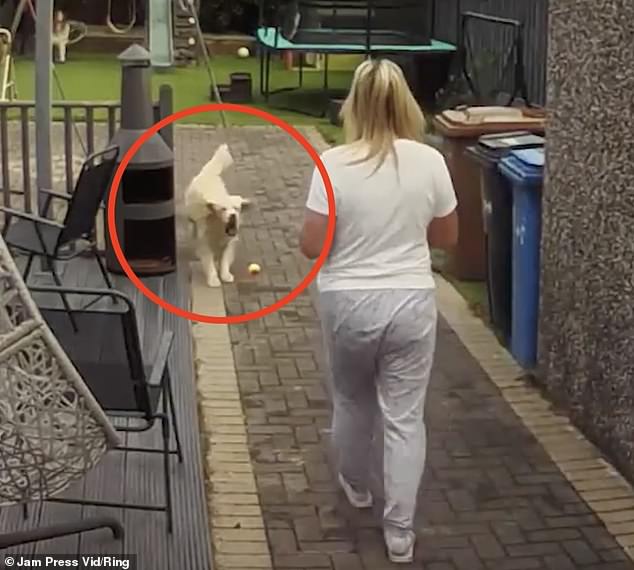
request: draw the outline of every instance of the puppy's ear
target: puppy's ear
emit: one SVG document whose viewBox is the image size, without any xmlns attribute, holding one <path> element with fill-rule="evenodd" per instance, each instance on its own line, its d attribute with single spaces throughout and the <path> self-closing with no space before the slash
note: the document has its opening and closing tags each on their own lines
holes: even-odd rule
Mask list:
<svg viewBox="0 0 634 570">
<path fill-rule="evenodd" d="M 207 211 L 209 216 L 216 217 L 218 216 L 217 208 L 216 207 L 213 203 L 209 202 L 206 205 Z"/>
<path fill-rule="evenodd" d="M 234 195 L 230 197 L 233 207 L 240 211 L 243 207 L 248 206 L 251 204 L 251 200 L 243 198 L 243 197 L 238 195 Z"/>
</svg>

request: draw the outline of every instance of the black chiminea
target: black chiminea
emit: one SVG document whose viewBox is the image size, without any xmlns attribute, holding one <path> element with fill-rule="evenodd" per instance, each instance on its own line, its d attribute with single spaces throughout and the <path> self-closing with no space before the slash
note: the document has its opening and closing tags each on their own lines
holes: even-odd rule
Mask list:
<svg viewBox="0 0 634 570">
<path fill-rule="evenodd" d="M 173 272 L 176 267 L 176 243 L 174 193 L 174 154 L 160 133 L 156 133 L 140 147 L 128 165 L 122 177 L 116 200 L 116 224 L 118 240 L 129 264 L 137 275 L 158 275 Z M 151 94 L 150 71 L 150 53 L 141 46 L 133 44 L 118 56 L 122 66 L 121 101 L 121 124 L 111 143 L 120 147 L 119 161 L 133 144 L 154 122 L 154 113 Z M 107 236 L 106 264 L 109 270 L 116 273 L 123 273 L 112 247 L 108 231 Z"/>
</svg>

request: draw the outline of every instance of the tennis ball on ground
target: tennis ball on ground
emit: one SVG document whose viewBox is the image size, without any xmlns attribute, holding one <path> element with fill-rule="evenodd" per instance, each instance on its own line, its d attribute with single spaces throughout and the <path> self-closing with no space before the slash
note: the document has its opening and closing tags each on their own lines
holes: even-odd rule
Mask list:
<svg viewBox="0 0 634 570">
<path fill-rule="evenodd" d="M 248 266 L 248 270 L 250 274 L 255 275 L 259 274 L 261 270 L 261 266 L 256 263 L 252 263 Z"/>
<path fill-rule="evenodd" d="M 237 51 L 238 56 L 241 58 L 245 58 L 249 57 L 250 53 L 248 48 L 243 46 L 244 47 L 240 47 Z"/>
</svg>

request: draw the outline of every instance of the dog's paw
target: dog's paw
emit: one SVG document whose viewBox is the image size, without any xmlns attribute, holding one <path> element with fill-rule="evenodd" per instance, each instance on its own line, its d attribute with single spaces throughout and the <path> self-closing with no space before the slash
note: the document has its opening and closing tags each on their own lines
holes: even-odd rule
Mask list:
<svg viewBox="0 0 634 570">
<path fill-rule="evenodd" d="M 216 288 L 221 286 L 221 282 L 217 275 L 214 274 L 207 277 L 207 283 L 210 288 Z"/>
<path fill-rule="evenodd" d="M 226 283 L 233 283 L 235 279 L 233 275 L 229 272 L 225 272 L 227 273 L 223 273 L 221 276 L 222 281 Z"/>
</svg>

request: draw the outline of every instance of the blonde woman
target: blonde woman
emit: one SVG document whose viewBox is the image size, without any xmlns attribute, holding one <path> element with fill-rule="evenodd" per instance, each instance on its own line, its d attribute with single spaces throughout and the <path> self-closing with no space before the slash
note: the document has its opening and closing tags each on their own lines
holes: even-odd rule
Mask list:
<svg viewBox="0 0 634 570">
<path fill-rule="evenodd" d="M 426 444 L 424 405 L 434 355 L 437 317 L 429 247 L 450 248 L 457 242 L 456 196 L 443 155 L 423 143 L 426 122 L 399 67 L 389 60 L 367 60 L 357 68 L 349 95 L 341 110 L 347 143 L 327 151 L 321 156 L 335 189 L 336 225 L 334 244 L 318 278 L 319 306 L 333 390 L 333 441 L 338 457 L 339 482 L 352 506 L 367 509 L 373 502 L 368 479 L 375 421 L 383 420 L 384 536 L 389 557 L 394 562 L 412 562 L 414 554 L 414 521 L 417 494 L 425 464 Z M 327 197 L 320 174 L 314 171 L 300 241 L 301 250 L 310 260 L 318 257 L 325 239 L 328 215 Z"/>
</svg>

